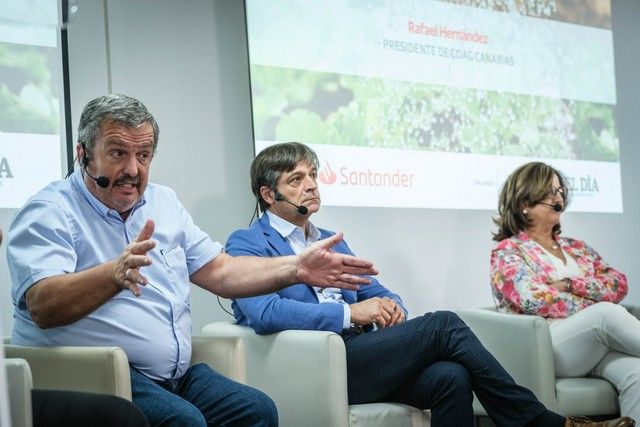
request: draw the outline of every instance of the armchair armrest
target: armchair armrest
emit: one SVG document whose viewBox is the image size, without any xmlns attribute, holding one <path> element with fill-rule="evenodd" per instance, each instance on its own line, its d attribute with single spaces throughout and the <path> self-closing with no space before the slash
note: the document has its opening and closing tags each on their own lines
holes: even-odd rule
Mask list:
<svg viewBox="0 0 640 427">
<path fill-rule="evenodd" d="M 344 343 L 340 336 L 332 332 L 288 330 L 269 335 L 258 335 L 249 327 L 220 322 L 206 325 L 202 328 L 202 335 L 217 337 L 239 337 L 245 342 L 247 351 L 247 376 L 248 384 L 265 392 L 274 400 L 278 409 L 281 425 L 306 425 L 312 420 L 315 425 L 347 426 L 349 422 L 348 416 L 349 412 L 347 393 L 346 355 Z"/>
<path fill-rule="evenodd" d="M 29 363 L 33 377 L 33 387 L 39 389 L 53 389 L 92 392 L 110 394 L 131 400 L 131 387 L 128 360 L 124 351 L 118 347 L 80 347 L 74 346 L 40 347 L 5 345 L 4 350 L 7 358 L 23 358 Z"/>
<path fill-rule="evenodd" d="M 220 373 L 238 382 L 246 384 L 247 380 L 246 363 L 246 353 L 244 341 L 237 337 L 226 337 L 192 336 L 192 355 L 191 364 L 201 363 L 205 363 Z"/>
<path fill-rule="evenodd" d="M 7 381 L 11 419 L 11 425 L 14 427 L 32 427 L 32 405 L 31 400 L 32 380 L 31 371 L 25 359 L 7 359 L 3 361 L 7 371 Z"/>
<path fill-rule="evenodd" d="M 542 317 L 526 315 L 500 313 L 492 309 L 469 309 L 458 311 L 459 316 L 464 320 L 484 345 L 502 365 L 517 383 L 530 389 L 543 404 L 552 411 L 557 407 L 557 399 L 555 391 L 555 370 L 551 338 L 548 324 Z"/>
</svg>

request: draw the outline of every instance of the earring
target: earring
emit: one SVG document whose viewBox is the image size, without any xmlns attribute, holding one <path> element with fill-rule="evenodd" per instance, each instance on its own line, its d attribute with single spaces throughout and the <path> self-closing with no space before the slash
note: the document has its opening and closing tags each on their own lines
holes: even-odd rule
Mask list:
<svg viewBox="0 0 640 427">
<path fill-rule="evenodd" d="M 527 210 L 523 210 L 522 212 L 525 216 L 526 214 L 527 216 L 528 212 Z"/>
</svg>

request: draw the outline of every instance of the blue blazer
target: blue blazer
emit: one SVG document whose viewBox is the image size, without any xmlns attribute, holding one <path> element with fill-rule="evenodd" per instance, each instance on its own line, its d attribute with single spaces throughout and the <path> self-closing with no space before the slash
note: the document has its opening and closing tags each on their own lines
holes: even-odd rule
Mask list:
<svg viewBox="0 0 640 427">
<path fill-rule="evenodd" d="M 251 326 L 258 334 L 267 334 L 289 329 L 333 331 L 340 334 L 343 329 L 343 304 L 331 303 L 319 303 L 316 293 L 312 287 L 304 283 L 298 283 L 285 288 L 277 292 L 257 297 L 240 298 L 233 301 L 232 307 L 238 324 Z M 263 215 L 248 228 L 235 231 L 229 238 L 226 244 L 226 252 L 232 256 L 249 255 L 265 257 L 295 255 L 289 244 L 270 224 L 267 215 Z M 397 301 L 407 313 L 400 297 L 387 289 L 371 276 L 371 285 L 361 285 L 358 291 L 342 290 L 343 299 L 348 305 L 374 297 L 388 297 Z M 336 252 L 354 255 L 343 240 L 333 248 Z M 336 233 L 327 230 L 320 229 L 322 240 Z"/>
</svg>

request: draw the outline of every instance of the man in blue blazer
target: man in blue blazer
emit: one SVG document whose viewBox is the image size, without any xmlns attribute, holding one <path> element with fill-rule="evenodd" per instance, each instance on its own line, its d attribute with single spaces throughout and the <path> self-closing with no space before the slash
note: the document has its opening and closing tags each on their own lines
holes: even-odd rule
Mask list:
<svg viewBox="0 0 640 427">
<path fill-rule="evenodd" d="M 570 420 L 546 409 L 529 390 L 516 384 L 508 374 L 457 315 L 448 311 L 438 311 L 407 320 L 407 312 L 400 297 L 371 277 L 371 284 L 354 291 L 331 288 L 320 289 L 302 282 L 263 296 L 237 299 L 231 304 L 238 323 L 252 327 L 259 334 L 267 334 L 289 329 L 334 331 L 343 337 L 347 352 L 348 394 L 350 404 L 395 401 L 431 411 L 432 426 L 473 426 L 472 391 L 476 394 L 490 416 L 498 426 L 554 426 L 591 425 L 620 426 L 633 425 L 622 419 L 601 423 Z M 304 144 L 284 143 L 265 148 L 254 160 L 251 167 L 251 186 L 263 215 L 248 228 L 234 232 L 227 241 L 226 250 L 231 255 L 253 255 L 267 257 L 298 254 L 316 241 L 335 233 L 317 227 L 308 220 L 320 207 L 320 196 L 317 185 L 318 161 L 314 152 Z M 333 250 L 346 254 L 353 254 L 343 240 Z"/>
</svg>

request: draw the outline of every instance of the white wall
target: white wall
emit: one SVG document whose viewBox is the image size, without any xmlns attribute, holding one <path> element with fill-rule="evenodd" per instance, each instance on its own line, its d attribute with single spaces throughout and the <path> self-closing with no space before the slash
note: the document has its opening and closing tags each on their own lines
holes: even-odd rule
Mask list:
<svg viewBox="0 0 640 427">
<path fill-rule="evenodd" d="M 247 226 L 254 206 L 248 183 L 248 167 L 253 156 L 246 42 L 243 2 L 236 0 L 133 0 L 80 0 L 78 14 L 69 27 L 72 107 L 74 129 L 82 108 L 89 99 L 109 91 L 124 93 L 141 99 L 156 117 L 161 128 L 158 154 L 152 163 L 151 180 L 173 187 L 198 224 L 222 243 L 234 229 Z M 374 261 L 380 269 L 382 282 L 403 296 L 414 316 L 434 309 L 482 306 L 492 304 L 488 281 L 488 265 L 492 211 L 472 211 L 346 208 L 326 208 L 314 217 L 314 222 L 324 227 L 344 231 L 350 245 L 355 252 Z M 640 304 L 640 265 L 636 260 L 635 242 L 639 239 L 640 198 L 634 186 L 640 181 L 640 171 L 635 166 L 640 154 L 636 136 L 640 134 L 640 91 L 636 79 L 640 72 L 640 63 L 635 46 L 640 42 L 640 4 L 632 0 L 613 0 L 614 42 L 618 80 L 618 123 L 620 131 L 624 201 L 624 214 L 565 214 L 563 224 L 564 234 L 585 239 L 598 249 L 609 262 L 627 273 L 631 289 L 626 301 Z M 214 297 L 195 287 L 192 302 L 195 332 L 206 322 L 230 318 L 218 308 Z M 7 290 L 0 298 L 5 335 L 8 331 L 10 301 Z M 3 252 L 0 256 L 0 283 L 9 283 Z M 11 213 L 0 211 L 0 226 L 6 230 Z"/>
</svg>

